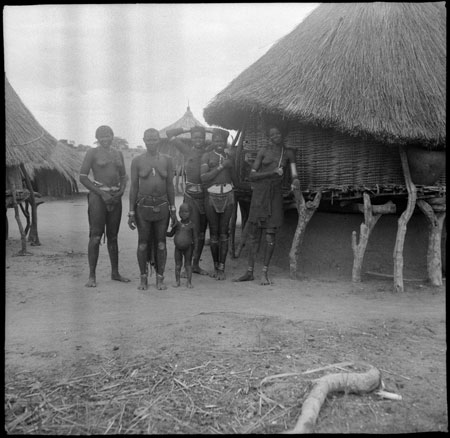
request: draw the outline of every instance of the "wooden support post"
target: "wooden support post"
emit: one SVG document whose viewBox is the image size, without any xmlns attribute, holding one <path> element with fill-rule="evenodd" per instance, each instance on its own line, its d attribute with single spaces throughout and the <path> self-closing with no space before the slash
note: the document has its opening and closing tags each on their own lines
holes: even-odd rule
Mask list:
<svg viewBox="0 0 450 438">
<path fill-rule="evenodd" d="M 371 204 L 370 197 L 366 192 L 363 195 L 364 206 L 363 204 L 364 221 L 360 226 L 360 235 L 359 242 L 357 242 L 357 235 L 356 231 L 352 231 L 352 239 L 351 241 L 354 259 L 353 261 L 352 278 L 353 282 L 361 282 L 361 271 L 364 257 L 370 234 L 381 215 L 381 213 L 373 214 L 373 209 Z"/>
<path fill-rule="evenodd" d="M 30 253 L 27 253 L 26 236 L 23 226 L 20 219 L 19 209 L 16 196 L 16 189 L 14 181 L 10 181 L 11 190 L 14 212 L 15 210 L 15 218 L 18 224 L 19 230 L 21 237 L 21 251 L 19 251 L 18 255 L 26 255 Z"/>
<path fill-rule="evenodd" d="M 427 266 L 428 278 L 432 286 L 443 286 L 442 276 L 441 242 L 443 225 L 446 215 L 445 204 L 435 203 L 431 200 L 427 201 L 418 199 L 417 204 L 428 220 L 429 230 L 429 234 L 427 256 Z"/>
<path fill-rule="evenodd" d="M 308 223 L 319 206 L 322 195 L 322 189 L 319 189 L 315 196 L 313 201 L 306 202 L 301 191 L 301 188 L 293 190 L 298 213 L 298 221 L 289 255 L 290 269 L 290 277 L 295 279 L 297 275 L 297 259 L 299 251 L 304 235 L 306 227 Z"/>
<path fill-rule="evenodd" d="M 414 211 L 417 197 L 417 189 L 411 178 L 407 156 L 404 147 L 400 145 L 399 149 L 402 167 L 405 179 L 405 182 L 408 193 L 408 198 L 407 207 L 398 220 L 398 226 L 393 256 L 394 262 L 394 292 L 404 292 L 403 275 L 403 250 L 405 237 L 408 223 Z"/>
<path fill-rule="evenodd" d="M 364 204 L 355 204 L 354 209 L 363 213 L 364 213 L 364 223 L 361 224 L 360 229 L 360 239 L 358 243 L 356 230 L 352 232 L 352 247 L 354 258 L 352 273 L 352 282 L 361 282 L 361 271 L 364 257 L 370 234 L 382 214 L 392 214 L 396 212 L 396 206 L 391 200 L 382 205 L 371 205 L 370 197 L 366 192 L 363 195 Z"/>
<path fill-rule="evenodd" d="M 34 195 L 34 191 L 28 174 L 23 163 L 21 163 L 20 168 L 25 179 L 26 186 L 30 193 L 31 215 L 31 225 L 28 240 L 32 246 L 37 246 L 41 245 L 39 240 L 37 226 L 37 209 L 36 200 Z"/>
</svg>

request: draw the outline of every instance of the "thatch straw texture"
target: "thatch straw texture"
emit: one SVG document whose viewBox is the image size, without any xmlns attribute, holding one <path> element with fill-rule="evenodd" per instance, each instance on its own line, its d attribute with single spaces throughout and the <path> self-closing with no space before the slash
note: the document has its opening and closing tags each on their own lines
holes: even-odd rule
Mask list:
<svg viewBox="0 0 450 438">
<path fill-rule="evenodd" d="M 195 126 L 200 126 L 204 127 L 204 124 L 197 120 L 193 114 L 189 106 L 188 106 L 183 116 L 179 119 L 170 125 L 159 131 L 161 138 L 166 138 L 166 131 L 171 129 L 180 128 L 189 129 Z M 190 134 L 183 134 L 178 137 L 183 138 L 190 138 Z"/>
<path fill-rule="evenodd" d="M 321 5 L 291 32 L 279 41 L 264 55 L 236 78 L 208 104 L 204 111 L 204 117 L 208 124 L 216 124 L 229 129 L 238 129 L 247 113 L 274 114 L 289 119 L 333 129 L 354 136 L 371 136 L 380 142 L 403 144 L 418 143 L 427 144 L 431 147 L 445 147 L 446 135 L 446 10 L 444 2 L 414 3 L 369 2 L 365 3 L 326 3 Z"/>
<path fill-rule="evenodd" d="M 6 167 L 17 166 L 23 163 L 31 179 L 35 177 L 37 172 L 44 169 L 56 171 L 72 185 L 76 186 L 75 180 L 81 167 L 82 157 L 77 151 L 60 143 L 40 125 L 19 97 L 5 76 L 5 145 Z"/>
</svg>

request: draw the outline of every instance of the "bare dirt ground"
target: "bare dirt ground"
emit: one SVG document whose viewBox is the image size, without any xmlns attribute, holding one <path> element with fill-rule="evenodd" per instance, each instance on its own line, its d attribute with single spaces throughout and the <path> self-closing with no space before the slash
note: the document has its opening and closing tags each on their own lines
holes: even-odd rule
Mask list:
<svg viewBox="0 0 450 438">
<path fill-rule="evenodd" d="M 17 256 L 20 246 L 19 234 L 12 210 L 8 210 L 9 238 L 6 242 L 5 345 L 5 428 L 9 434 L 199 433 L 280 433 L 294 426 L 312 382 L 320 373 L 301 375 L 304 371 L 342 362 L 368 363 L 380 369 L 386 390 L 402 395 L 401 401 L 383 399 L 375 394 L 334 394 L 328 397 L 320 413 L 315 430 L 322 433 L 389 433 L 448 431 L 446 380 L 446 331 L 445 288 L 431 288 L 424 282 L 407 282 L 404 294 L 393 294 L 391 280 L 368 278 L 356 285 L 350 282 L 351 273 L 321 279 L 305 274 L 298 280 L 291 280 L 282 262 L 271 269 L 274 285 L 263 287 L 256 282 L 234 283 L 230 281 L 245 271 L 245 255 L 238 259 L 228 259 L 226 281 L 194 275 L 194 289 L 171 287 L 174 280 L 173 245 L 169 238 L 166 277 L 167 291 L 157 291 L 151 276 L 149 291 L 137 291 L 139 273 L 136 258 L 137 234 L 126 225 L 127 199 L 124 210 L 119 241 L 121 274 L 133 280 L 127 284 L 111 281 L 106 245 L 101 246 L 96 289 L 84 287 L 88 274 L 87 254 L 88 232 L 86 198 L 82 195 L 63 201 L 48 200 L 39 209 L 39 235 L 42 246 L 27 248 L 31 255 Z M 265 377 L 284 373 L 298 373 L 294 376 L 281 377 L 262 387 L 261 380 Z M 212 269 L 209 247 L 204 248 L 202 267 Z M 310 254 L 317 267 L 321 260 L 318 254 Z M 280 241 L 278 255 L 290 244 Z"/>
</svg>

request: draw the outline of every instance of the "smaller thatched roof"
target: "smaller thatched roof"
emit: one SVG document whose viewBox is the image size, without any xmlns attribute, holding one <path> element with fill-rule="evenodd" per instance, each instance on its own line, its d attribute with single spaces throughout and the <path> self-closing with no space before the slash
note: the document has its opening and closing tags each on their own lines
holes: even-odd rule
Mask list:
<svg viewBox="0 0 450 438">
<path fill-rule="evenodd" d="M 82 161 L 82 156 L 74 149 L 60 143 L 42 127 L 19 97 L 5 76 L 5 154 L 7 167 L 18 166 L 23 163 L 31 179 L 35 176 L 36 171 L 43 169 L 55 170 L 72 184 L 76 180 Z"/>
<path fill-rule="evenodd" d="M 384 143 L 427 143 L 431 146 L 446 147 L 446 2 L 365 2 L 361 3 L 325 3 L 320 5 L 291 32 L 271 47 L 267 53 L 245 70 L 211 101 L 204 110 L 204 117 L 207 123 L 214 124 L 230 129 L 239 129 L 247 114 L 273 114 L 283 118 L 333 129 L 354 136 L 369 136 Z"/>
<path fill-rule="evenodd" d="M 180 128 L 189 129 L 195 126 L 200 126 L 205 127 L 200 121 L 195 118 L 189 106 L 188 106 L 183 116 L 179 119 L 170 125 L 159 131 L 161 138 L 166 138 L 166 131 L 171 129 Z M 178 137 L 190 138 L 190 134 L 189 133 L 183 134 Z"/>
</svg>

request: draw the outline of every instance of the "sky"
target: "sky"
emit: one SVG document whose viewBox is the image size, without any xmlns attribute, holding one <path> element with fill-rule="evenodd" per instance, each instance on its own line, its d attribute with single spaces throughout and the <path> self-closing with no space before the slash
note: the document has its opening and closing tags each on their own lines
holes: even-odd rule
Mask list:
<svg viewBox="0 0 450 438">
<path fill-rule="evenodd" d="M 4 63 L 7 78 L 24 103 L 43 127 L 57 139 L 66 139 L 77 144 L 94 145 L 96 127 L 105 124 L 111 126 L 115 135 L 127 140 L 131 149 L 142 144 L 143 131 L 148 128 L 162 129 L 181 118 L 189 105 L 196 118 L 204 124 L 203 110 L 213 98 L 244 70 L 267 52 L 272 45 L 295 28 L 319 3 L 290 3 L 110 4 L 5 6 L 3 11 Z"/>
</svg>

